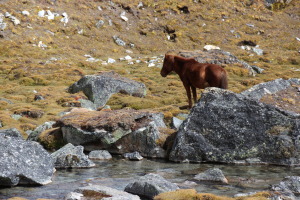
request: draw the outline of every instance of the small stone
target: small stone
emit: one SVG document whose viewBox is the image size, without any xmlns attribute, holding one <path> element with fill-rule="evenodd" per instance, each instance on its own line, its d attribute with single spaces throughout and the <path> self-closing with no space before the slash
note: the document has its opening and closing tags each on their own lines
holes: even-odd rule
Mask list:
<svg viewBox="0 0 300 200">
<path fill-rule="evenodd" d="M 132 57 L 128 55 L 126 57 L 125 55 L 125 60 L 128 60 L 126 61 L 131 60 L 132 60 Z"/>
<path fill-rule="evenodd" d="M 212 45 L 205 45 L 204 48 L 204 50 L 208 51 L 213 50 L 220 50 L 220 47 Z"/>
<path fill-rule="evenodd" d="M 111 58 L 108 58 L 108 59 L 107 63 L 112 64 L 116 62 L 116 60 Z"/>
<path fill-rule="evenodd" d="M 104 25 L 104 21 L 103 20 L 99 20 L 96 24 L 97 29 L 98 28 L 100 28 Z"/>
<path fill-rule="evenodd" d="M 48 16 L 48 20 L 54 20 L 55 16 L 50 10 L 48 10 L 46 11 Z"/>
<path fill-rule="evenodd" d="M 127 159 L 135 161 L 139 161 L 143 159 L 143 157 L 139 154 L 140 153 L 136 151 L 136 152 L 131 153 L 127 153 L 123 154 L 123 157 Z"/>
<path fill-rule="evenodd" d="M 212 168 L 207 170 L 202 173 L 197 174 L 194 178 L 195 180 L 202 181 L 207 181 L 218 182 L 226 184 L 228 184 L 228 181 L 221 170 L 217 168 Z"/>
<path fill-rule="evenodd" d="M 38 16 L 40 17 L 44 17 L 45 15 L 45 10 L 42 10 L 38 12 Z"/>
<path fill-rule="evenodd" d="M 12 117 L 12 118 L 16 120 L 20 120 L 18 119 L 22 118 L 22 115 L 14 114 L 10 116 Z"/>
<path fill-rule="evenodd" d="M 141 177 L 134 182 L 129 184 L 125 187 L 125 191 L 134 194 L 152 199 L 153 199 L 153 197 L 161 193 L 178 190 L 180 188 L 175 184 L 168 181 L 161 176 L 157 174 L 153 174 L 151 173 Z"/>
<path fill-rule="evenodd" d="M 96 151 L 92 151 L 89 153 L 89 157 L 90 159 L 99 160 L 107 160 L 112 159 L 112 157 L 110 153 L 106 150 L 94 150 Z"/>
<path fill-rule="evenodd" d="M 124 46 L 127 44 L 117 36 L 113 36 L 113 38 L 116 44 L 120 46 Z"/>
<path fill-rule="evenodd" d="M 24 10 L 23 12 L 22 10 L 22 15 L 27 16 L 31 15 L 30 14 L 28 11 Z"/>
</svg>

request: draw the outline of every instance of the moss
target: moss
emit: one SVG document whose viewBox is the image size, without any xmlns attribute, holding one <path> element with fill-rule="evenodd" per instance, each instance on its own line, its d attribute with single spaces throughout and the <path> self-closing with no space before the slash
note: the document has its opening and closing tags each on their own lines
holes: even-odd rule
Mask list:
<svg viewBox="0 0 300 200">
<path fill-rule="evenodd" d="M 38 138 L 38 142 L 40 142 L 44 147 L 46 149 L 51 151 L 56 150 L 64 146 L 67 143 L 63 140 L 63 136 L 60 128 L 51 128 L 53 129 L 49 129 L 41 133 Z"/>
</svg>

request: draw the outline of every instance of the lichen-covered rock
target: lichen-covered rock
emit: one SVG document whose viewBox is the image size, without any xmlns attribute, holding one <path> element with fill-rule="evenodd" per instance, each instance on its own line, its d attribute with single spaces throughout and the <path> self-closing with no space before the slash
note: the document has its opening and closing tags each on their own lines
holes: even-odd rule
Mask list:
<svg viewBox="0 0 300 200">
<path fill-rule="evenodd" d="M 4 135 L 0 135 L 0 186 L 30 185 L 44 185 L 50 183 L 52 176 L 54 172 L 54 163 L 52 158 L 47 151 L 43 149 L 41 145 L 35 142 L 30 141 L 26 141 L 18 137 L 9 137 Z"/>
<path fill-rule="evenodd" d="M 12 129 L 4 129 L 0 130 L 0 135 L 6 136 L 13 137 L 23 138 L 20 132 L 15 128 L 10 128 Z"/>
<path fill-rule="evenodd" d="M 225 184 L 229 183 L 228 182 L 227 178 L 224 175 L 222 171 L 218 168 L 212 168 L 196 175 L 193 179 L 198 181 L 202 181 L 219 182 Z"/>
<path fill-rule="evenodd" d="M 189 116 L 180 127 L 170 153 L 169 159 L 173 161 L 180 161 L 200 162 L 207 161 L 212 162 L 235 163 L 244 163 L 248 161 L 254 160 L 259 163 L 267 163 L 281 165 L 300 165 L 300 144 L 299 140 L 300 134 L 300 114 L 290 113 L 285 111 L 249 98 L 241 94 L 237 94 L 229 91 L 216 88 L 209 88 L 204 91 L 200 100 L 192 109 Z"/>
<path fill-rule="evenodd" d="M 122 77 L 118 74 L 112 71 L 110 72 L 104 72 L 97 75 L 87 75 L 83 77 L 78 81 L 69 87 L 69 93 L 76 93 L 81 91 L 87 96 L 89 100 L 93 102 L 96 108 L 104 106 L 111 96 L 112 94 L 117 93 L 123 93 L 139 97 L 144 97 L 146 94 L 146 86 L 142 83 L 126 78 Z"/>
<path fill-rule="evenodd" d="M 263 96 L 270 94 L 274 94 L 278 92 L 286 89 L 290 87 L 292 87 L 292 85 L 300 85 L 300 79 L 294 78 L 286 80 L 282 79 L 278 79 L 271 81 L 259 84 L 254 86 L 249 89 L 242 92 L 241 94 L 242 94 L 248 97 L 256 100 L 260 100 Z"/>
<path fill-rule="evenodd" d="M 146 175 L 139 178 L 139 179 L 132 183 L 130 183 L 125 187 L 125 191 L 134 194 L 139 195 L 139 196 L 148 198 L 153 199 L 153 197 L 161 193 L 178 190 L 180 188 L 175 184 L 168 181 L 161 176 L 157 174 L 153 174 L 151 173 Z"/>
<path fill-rule="evenodd" d="M 84 146 L 85 150 L 89 151 L 107 149 L 110 153 L 121 154 L 137 151 L 143 156 L 148 157 L 157 157 L 161 158 L 165 157 L 165 152 L 157 143 L 157 141 L 160 137 L 159 127 L 164 126 L 163 117 L 160 113 L 156 113 L 147 111 L 138 111 L 130 109 L 122 109 L 122 110 L 78 112 L 71 113 L 63 116 L 59 121 L 58 119 L 56 126 L 60 126 L 62 130 L 64 140 L 75 145 L 80 145 Z"/>
<path fill-rule="evenodd" d="M 300 177 L 298 176 L 287 176 L 289 177 L 285 177 L 280 183 L 272 185 L 270 188 L 270 190 L 275 192 L 275 194 L 283 199 L 295 199 L 295 200 L 299 198 L 300 190 Z M 298 197 L 298 198 L 296 197 L 297 195 Z"/>
<path fill-rule="evenodd" d="M 140 199 L 137 195 L 133 195 L 126 192 L 114 189 L 109 187 L 98 185 L 89 185 L 91 186 L 81 187 L 70 193 L 66 196 L 65 200 L 84 200 L 92 198 L 92 199 L 111 200 L 140 200 Z"/>
<path fill-rule="evenodd" d="M 69 143 L 57 151 L 51 154 L 54 160 L 55 168 L 87 168 L 94 167 L 95 165 L 83 152 L 84 148 L 81 146 L 75 146 Z"/>
</svg>

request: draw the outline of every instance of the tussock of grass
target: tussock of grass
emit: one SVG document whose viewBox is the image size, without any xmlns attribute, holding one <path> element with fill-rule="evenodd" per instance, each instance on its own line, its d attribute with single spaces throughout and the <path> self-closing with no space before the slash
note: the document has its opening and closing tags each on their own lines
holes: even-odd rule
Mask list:
<svg viewBox="0 0 300 200">
<path fill-rule="evenodd" d="M 260 192 L 250 196 L 244 197 L 240 197 L 234 198 L 223 196 L 219 196 L 211 194 L 201 193 L 197 193 L 196 190 L 192 189 L 183 189 L 181 190 L 177 190 L 172 192 L 168 192 L 160 194 L 155 197 L 154 196 L 154 200 L 266 200 L 271 196 L 269 192 Z"/>
</svg>

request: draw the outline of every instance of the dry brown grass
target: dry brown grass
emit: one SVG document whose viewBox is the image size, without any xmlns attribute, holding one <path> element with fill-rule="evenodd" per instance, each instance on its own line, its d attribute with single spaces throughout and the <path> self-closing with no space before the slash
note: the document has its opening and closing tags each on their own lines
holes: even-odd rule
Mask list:
<svg viewBox="0 0 300 200">
<path fill-rule="evenodd" d="M 233 198 L 224 196 L 219 196 L 211 194 L 205 193 L 197 193 L 197 191 L 193 189 L 180 189 L 182 190 L 171 191 L 173 192 L 168 192 L 160 194 L 155 197 L 154 196 L 154 200 L 267 200 L 272 195 L 268 192 L 260 192 L 250 196 Z"/>
</svg>

